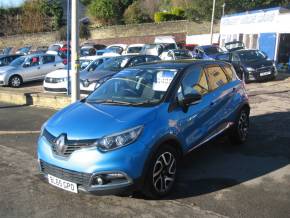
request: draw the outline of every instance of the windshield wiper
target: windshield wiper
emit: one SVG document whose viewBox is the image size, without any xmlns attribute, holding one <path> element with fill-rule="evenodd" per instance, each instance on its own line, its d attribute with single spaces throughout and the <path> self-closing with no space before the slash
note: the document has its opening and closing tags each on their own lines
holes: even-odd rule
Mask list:
<svg viewBox="0 0 290 218">
<path fill-rule="evenodd" d="M 109 99 L 105 99 L 107 100 L 102 100 L 90 101 L 86 101 L 87 103 L 102 104 L 113 104 L 128 105 L 135 105 L 134 103 L 122 101 L 115 100 Z"/>
</svg>

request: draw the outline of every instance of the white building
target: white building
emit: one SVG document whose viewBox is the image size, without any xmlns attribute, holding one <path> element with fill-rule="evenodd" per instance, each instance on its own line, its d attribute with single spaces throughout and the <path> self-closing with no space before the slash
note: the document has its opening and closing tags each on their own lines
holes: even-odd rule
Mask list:
<svg viewBox="0 0 290 218">
<path fill-rule="evenodd" d="M 268 57 L 274 59 L 278 63 L 288 63 L 290 55 L 290 10 L 285 8 L 278 7 L 274 8 L 262 10 L 258 10 L 235 14 L 222 17 L 220 27 L 220 46 L 223 47 L 226 42 L 235 41 L 243 41 L 246 47 L 250 49 L 259 49 L 267 53 Z"/>
</svg>

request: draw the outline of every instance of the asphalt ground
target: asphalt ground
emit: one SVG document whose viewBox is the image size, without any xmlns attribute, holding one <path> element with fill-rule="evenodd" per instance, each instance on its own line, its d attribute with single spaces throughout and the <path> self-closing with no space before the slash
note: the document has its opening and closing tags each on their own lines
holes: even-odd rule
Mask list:
<svg viewBox="0 0 290 218">
<path fill-rule="evenodd" d="M 126 197 L 112 196 L 97 196 L 85 194 L 73 194 L 51 186 L 41 180 L 38 172 L 36 156 L 36 142 L 42 123 L 56 111 L 24 105 L 11 105 L 0 102 L 0 217 L 132 217 L 262 217 L 290 217 L 290 89 L 290 80 L 286 76 L 277 81 L 264 83 L 253 83 L 247 85 L 251 104 L 251 123 L 249 139 L 245 145 L 239 146 L 234 146 L 230 144 L 226 136 L 222 136 L 194 151 L 184 158 L 181 164 L 176 186 L 172 194 L 168 198 L 157 201 L 147 200 L 140 195 L 135 195 Z"/>
</svg>

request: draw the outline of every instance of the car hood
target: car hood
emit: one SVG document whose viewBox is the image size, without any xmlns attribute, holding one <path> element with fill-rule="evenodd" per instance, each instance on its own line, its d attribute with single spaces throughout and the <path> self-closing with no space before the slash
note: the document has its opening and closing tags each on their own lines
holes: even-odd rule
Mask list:
<svg viewBox="0 0 290 218">
<path fill-rule="evenodd" d="M 89 80 L 90 82 L 94 81 L 98 81 L 106 77 L 110 77 L 117 73 L 116 71 L 109 71 L 101 70 L 97 70 L 93 72 L 83 71 L 80 76 L 80 79 L 84 81 L 85 80 Z"/>
<path fill-rule="evenodd" d="M 156 118 L 156 113 L 158 106 L 152 107 L 137 107 L 123 106 L 100 104 L 96 104 L 77 102 L 58 112 L 47 121 L 45 128 L 56 137 L 62 134 L 67 134 L 68 139 L 74 140 L 85 139 L 94 139 L 99 138 L 141 125 L 151 122 Z"/>
<path fill-rule="evenodd" d="M 273 61 L 269 60 L 256 60 L 258 61 L 243 62 L 244 67 L 250 67 L 255 69 L 260 68 L 273 66 Z"/>
<path fill-rule="evenodd" d="M 53 71 L 47 74 L 46 77 L 55 78 L 67 78 L 67 69 L 59 69 L 54 71 Z M 69 73 L 71 72 L 70 70 Z"/>
<path fill-rule="evenodd" d="M 12 66 L 2 66 L 4 67 L 0 67 L 0 74 L 4 73 L 8 71 L 15 70 L 16 68 Z"/>
</svg>

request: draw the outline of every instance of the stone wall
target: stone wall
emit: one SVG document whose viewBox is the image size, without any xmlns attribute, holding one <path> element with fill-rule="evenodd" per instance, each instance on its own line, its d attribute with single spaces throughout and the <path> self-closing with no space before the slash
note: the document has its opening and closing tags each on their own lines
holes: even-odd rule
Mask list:
<svg viewBox="0 0 290 218">
<path fill-rule="evenodd" d="M 144 24 L 128 25 L 120 25 L 112 26 L 108 27 L 98 28 L 91 30 L 91 37 L 90 41 L 95 41 L 99 43 L 103 43 L 107 44 L 114 43 L 146 43 L 153 42 L 154 37 L 157 35 L 174 35 L 178 41 L 185 40 L 185 36 L 188 34 L 200 34 L 209 33 L 210 27 L 210 22 L 204 22 L 198 23 L 190 21 L 172 21 L 170 22 L 163 22 L 159 24 L 149 23 Z M 35 46 L 48 45 L 56 41 L 56 35 L 55 31 L 50 33 L 44 33 L 34 34 L 20 35 L 5 37 L 0 37 L 0 47 L 11 46 L 19 47 L 25 45 L 31 45 Z M 214 30 L 215 32 L 219 32 L 219 24 L 217 23 Z"/>
</svg>

